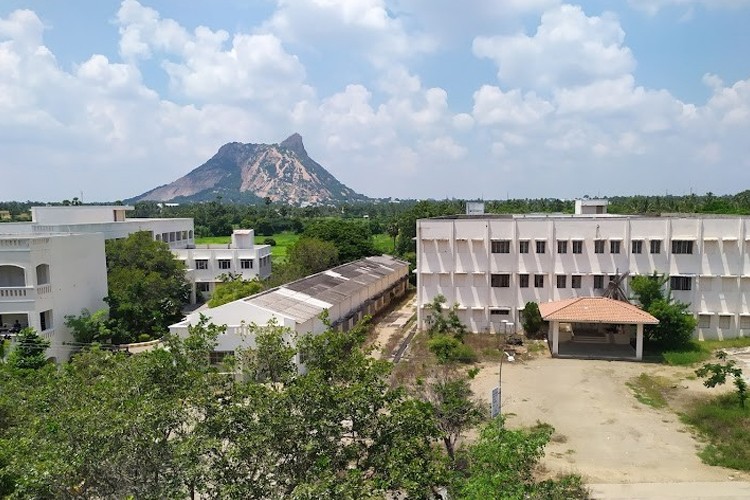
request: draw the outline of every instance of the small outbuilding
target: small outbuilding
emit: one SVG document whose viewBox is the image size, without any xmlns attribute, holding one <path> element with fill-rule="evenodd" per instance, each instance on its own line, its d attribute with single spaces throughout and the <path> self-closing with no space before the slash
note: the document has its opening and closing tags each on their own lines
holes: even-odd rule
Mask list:
<svg viewBox="0 0 750 500">
<path fill-rule="evenodd" d="M 539 304 L 539 309 L 543 320 L 549 322 L 548 340 L 553 356 L 599 359 L 643 360 L 643 327 L 647 324 L 658 324 L 658 319 L 632 304 L 603 297 L 580 297 L 571 299 Z"/>
</svg>

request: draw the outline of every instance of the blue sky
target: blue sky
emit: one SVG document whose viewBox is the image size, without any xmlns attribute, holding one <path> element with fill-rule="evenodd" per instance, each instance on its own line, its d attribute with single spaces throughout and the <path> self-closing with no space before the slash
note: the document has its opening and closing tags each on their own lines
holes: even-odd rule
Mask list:
<svg viewBox="0 0 750 500">
<path fill-rule="evenodd" d="M 344 183 L 368 196 L 409 198 L 478 197 L 486 198 L 706 192 L 734 193 L 750 186 L 750 0 L 609 0 L 566 3 L 555 0 L 221 0 L 206 2 L 175 0 L 78 0 L 67 2 L 3 0 L 0 9 L 0 199 L 58 200 L 82 195 L 89 201 L 127 198 L 178 178 L 205 161 L 226 141 L 278 143 L 295 131 L 303 136 L 308 153 Z"/>
</svg>

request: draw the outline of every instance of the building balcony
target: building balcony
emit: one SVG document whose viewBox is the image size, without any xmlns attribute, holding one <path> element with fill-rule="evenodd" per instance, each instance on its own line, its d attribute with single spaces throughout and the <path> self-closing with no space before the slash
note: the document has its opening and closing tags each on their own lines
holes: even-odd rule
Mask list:
<svg viewBox="0 0 750 500">
<path fill-rule="evenodd" d="M 17 287 L 0 287 L 0 300 L 5 301 L 23 301 L 34 300 L 36 295 L 36 291 L 34 287 L 19 286 Z M 48 287 L 50 285 L 44 285 Z"/>
</svg>

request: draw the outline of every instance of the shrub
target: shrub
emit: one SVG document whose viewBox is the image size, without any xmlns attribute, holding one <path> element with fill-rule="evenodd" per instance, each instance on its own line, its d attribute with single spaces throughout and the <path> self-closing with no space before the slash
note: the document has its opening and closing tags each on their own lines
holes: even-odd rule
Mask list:
<svg viewBox="0 0 750 500">
<path fill-rule="evenodd" d="M 529 337 L 537 336 L 540 332 L 544 323 L 537 303 L 535 302 L 526 302 L 523 313 L 523 327 L 525 334 Z"/>
<path fill-rule="evenodd" d="M 277 244 L 277 242 L 272 238 L 268 237 L 263 240 L 263 244 L 272 246 L 276 246 Z"/>
<path fill-rule="evenodd" d="M 462 343 L 457 338 L 447 335 L 434 335 L 428 342 L 428 346 L 431 352 L 435 354 L 440 363 L 458 362 L 469 363 L 475 362 L 477 358 L 476 354 L 471 347 Z"/>
</svg>

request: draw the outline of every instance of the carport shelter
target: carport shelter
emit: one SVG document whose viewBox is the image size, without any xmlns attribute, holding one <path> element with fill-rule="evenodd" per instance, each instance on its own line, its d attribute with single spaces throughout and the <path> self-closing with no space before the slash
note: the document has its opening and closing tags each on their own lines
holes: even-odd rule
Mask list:
<svg viewBox="0 0 750 500">
<path fill-rule="evenodd" d="M 643 324 L 658 324 L 658 319 L 632 304 L 603 297 L 580 297 L 571 299 L 539 304 L 539 310 L 544 321 L 549 321 L 548 340 L 551 345 L 553 357 L 573 357 L 642 360 L 643 350 Z M 633 350 L 633 340 L 636 346 Z"/>
</svg>

